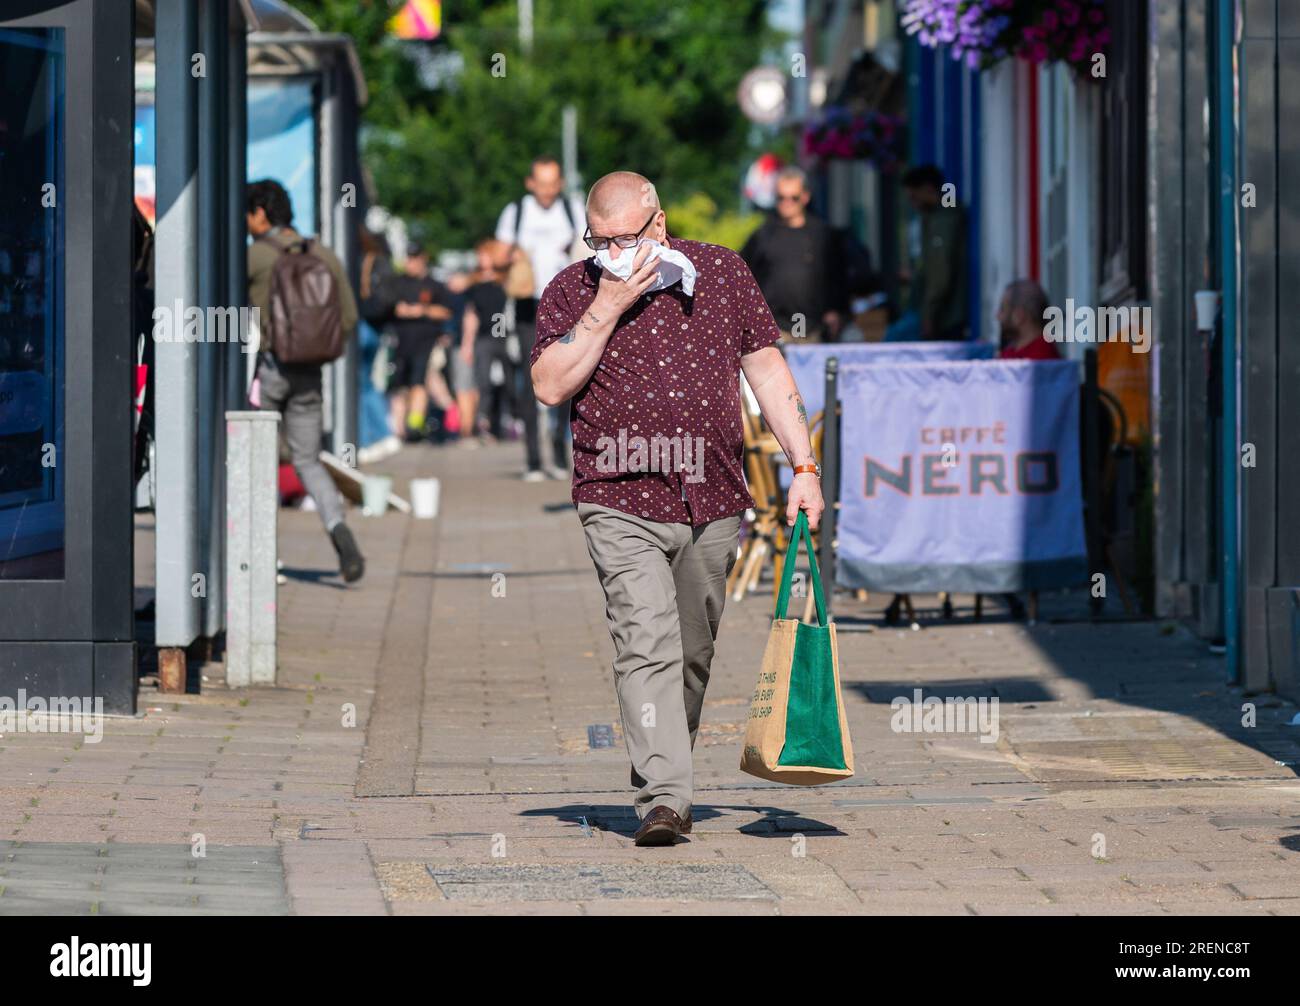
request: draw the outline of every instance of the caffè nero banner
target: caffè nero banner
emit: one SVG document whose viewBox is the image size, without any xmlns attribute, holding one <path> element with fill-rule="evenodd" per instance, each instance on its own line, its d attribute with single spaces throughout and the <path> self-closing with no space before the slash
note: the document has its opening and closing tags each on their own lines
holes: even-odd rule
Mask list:
<svg viewBox="0 0 1300 1006">
<path fill-rule="evenodd" d="M 989 593 L 1068 586 L 1087 580 L 1079 449 L 1079 368 L 1071 361 L 973 361 L 844 366 L 839 381 L 842 410 L 841 486 L 836 573 L 839 585 L 879 591 L 916 592 L 948 591 Z"/>
</svg>

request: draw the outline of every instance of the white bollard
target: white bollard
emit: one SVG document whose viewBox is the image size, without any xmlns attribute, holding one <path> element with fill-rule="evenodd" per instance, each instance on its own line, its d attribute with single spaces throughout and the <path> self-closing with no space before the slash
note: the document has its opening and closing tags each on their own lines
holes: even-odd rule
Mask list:
<svg viewBox="0 0 1300 1006">
<path fill-rule="evenodd" d="M 227 550 L 226 680 L 229 687 L 276 683 L 277 591 L 277 527 L 279 500 L 278 457 L 279 413 L 274 411 L 227 411 L 227 486 L 226 490 Z"/>
</svg>

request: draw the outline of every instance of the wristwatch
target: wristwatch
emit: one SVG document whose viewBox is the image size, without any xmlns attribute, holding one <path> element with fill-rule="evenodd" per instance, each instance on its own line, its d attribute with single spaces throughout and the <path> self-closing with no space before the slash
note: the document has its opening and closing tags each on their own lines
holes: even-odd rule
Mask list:
<svg viewBox="0 0 1300 1006">
<path fill-rule="evenodd" d="M 814 463 L 795 466 L 792 470 L 795 475 L 807 473 L 812 473 L 820 480 L 822 476 L 822 468 L 820 464 Z"/>
</svg>

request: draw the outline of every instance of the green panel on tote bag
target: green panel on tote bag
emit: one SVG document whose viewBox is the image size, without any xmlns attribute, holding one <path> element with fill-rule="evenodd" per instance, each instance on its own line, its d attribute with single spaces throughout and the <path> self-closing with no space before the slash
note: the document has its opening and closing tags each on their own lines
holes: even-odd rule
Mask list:
<svg viewBox="0 0 1300 1006">
<path fill-rule="evenodd" d="M 800 624 L 797 628 L 790 679 L 784 744 L 777 764 L 784 766 L 804 766 L 839 769 L 845 769 L 829 627 Z"/>
<path fill-rule="evenodd" d="M 805 514 L 800 510 L 788 548 L 775 613 L 777 620 L 785 618 L 800 541 L 806 544 L 819 625 L 797 624 L 789 687 L 784 744 L 777 763 L 781 766 L 804 766 L 845 770 L 831 640 L 831 631 L 828 625 L 819 570 Z"/>
</svg>

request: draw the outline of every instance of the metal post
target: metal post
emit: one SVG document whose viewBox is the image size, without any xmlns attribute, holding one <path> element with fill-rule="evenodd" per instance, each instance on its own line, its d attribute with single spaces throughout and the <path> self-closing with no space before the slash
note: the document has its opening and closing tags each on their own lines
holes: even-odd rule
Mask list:
<svg viewBox="0 0 1300 1006">
<path fill-rule="evenodd" d="M 198 276 L 198 90 L 190 59 L 198 47 L 197 7 L 188 0 L 159 0 L 156 11 L 157 217 L 156 240 L 156 304 L 171 314 L 172 330 L 181 340 L 156 343 L 156 435 L 158 471 L 156 513 L 156 641 L 159 648 L 160 685 L 164 691 L 183 691 L 185 683 L 185 649 L 200 633 L 202 611 L 193 591 L 195 574 L 200 572 L 197 463 L 198 345 L 183 341 L 184 312 L 199 305 Z"/>
<path fill-rule="evenodd" d="M 832 356 L 825 363 L 825 390 L 823 418 L 822 485 L 825 506 L 820 530 L 818 562 L 823 583 L 828 622 L 832 617 L 836 572 L 835 565 L 836 531 L 839 505 L 840 453 L 840 410 L 838 398 L 838 359 Z"/>
<path fill-rule="evenodd" d="M 226 166 L 223 149 L 227 143 L 225 110 L 229 11 L 228 0 L 201 0 L 200 48 L 206 59 L 206 75 L 199 83 L 199 141 L 201 169 L 199 177 L 201 233 L 206 237 L 199 245 L 200 301 L 207 309 L 227 307 L 225 230 Z M 238 338 L 238 325 L 226 324 L 224 333 L 210 328 L 199 352 L 199 484 L 201 561 L 206 580 L 202 635 L 210 640 L 224 629 L 224 556 L 225 532 L 220 501 L 224 498 L 224 387 L 227 355 L 238 352 L 238 344 L 215 341 L 219 335 L 230 341 Z"/>
<path fill-rule="evenodd" d="M 360 276 L 356 261 L 358 207 L 363 180 L 351 173 L 359 164 L 356 148 L 356 106 L 346 62 L 340 58 L 335 63 L 329 77 L 332 83 L 332 100 L 329 108 L 332 142 L 326 156 L 332 163 L 333 189 L 326 192 L 325 210 L 332 217 L 331 246 L 341 262 L 345 275 L 353 285 Z M 355 335 L 345 343 L 344 354 L 332 364 L 335 408 L 331 442 L 332 452 L 354 463 L 358 435 L 357 418 L 359 387 L 359 345 Z M 350 204 L 344 201 L 343 185 L 350 185 Z"/>
<path fill-rule="evenodd" d="M 245 222 L 247 137 L 247 50 L 246 31 L 242 24 L 230 31 L 226 82 L 227 130 L 225 134 L 227 203 L 226 208 L 227 304 L 247 306 L 247 239 Z M 235 352 L 225 357 L 227 370 L 223 410 L 245 409 L 247 403 L 247 353 Z"/>
<path fill-rule="evenodd" d="M 1239 458 L 1237 290 L 1236 152 L 1235 63 L 1234 59 L 1235 5 L 1233 0 L 1217 0 L 1218 95 L 1217 104 L 1218 156 L 1220 170 L 1219 225 L 1222 296 L 1221 380 L 1222 392 L 1222 532 L 1219 545 L 1223 550 L 1223 621 L 1229 682 L 1236 683 L 1240 674 L 1239 639 L 1238 474 Z"/>
<path fill-rule="evenodd" d="M 518 0 L 518 23 L 520 47 L 525 54 L 530 54 L 533 46 L 534 32 L 534 15 L 533 0 Z"/>
<path fill-rule="evenodd" d="M 1092 573 L 1097 573 L 1107 566 L 1101 523 L 1102 488 L 1101 484 L 1102 466 L 1101 446 L 1098 435 L 1099 415 L 1098 372 L 1098 358 L 1096 349 L 1090 347 L 1084 354 L 1085 379 L 1081 403 L 1083 430 L 1081 449 L 1083 453 L 1083 465 L 1087 475 L 1086 497 L 1084 503 L 1086 549 Z M 1091 605 L 1093 616 L 1099 615 L 1104 601 Z M 1107 568 L 1109 574 L 1115 572 Z"/>
<path fill-rule="evenodd" d="M 345 178 L 344 150 L 347 143 L 344 102 L 346 64 L 338 62 L 331 66 L 322 79 L 320 154 L 320 237 L 342 261 L 346 274 L 350 274 L 349 265 L 352 258 L 348 208 L 343 205 L 342 186 L 348 181 L 360 187 L 360 179 Z M 348 446 L 356 442 L 356 376 L 357 351 L 355 339 L 349 339 L 343 356 L 326 367 L 323 371 L 325 427 L 332 452 L 345 457 Z"/>
<path fill-rule="evenodd" d="M 227 472 L 226 493 L 227 544 L 226 575 L 228 589 L 227 614 L 226 680 L 229 687 L 276 683 L 277 586 L 278 444 L 280 414 L 273 411 L 233 411 L 226 413 Z"/>
<path fill-rule="evenodd" d="M 576 105 L 571 103 L 565 105 L 562 111 L 562 148 L 563 168 L 566 186 L 565 198 L 582 191 L 582 181 L 578 166 L 577 132 L 578 128 L 578 113 Z"/>
</svg>

